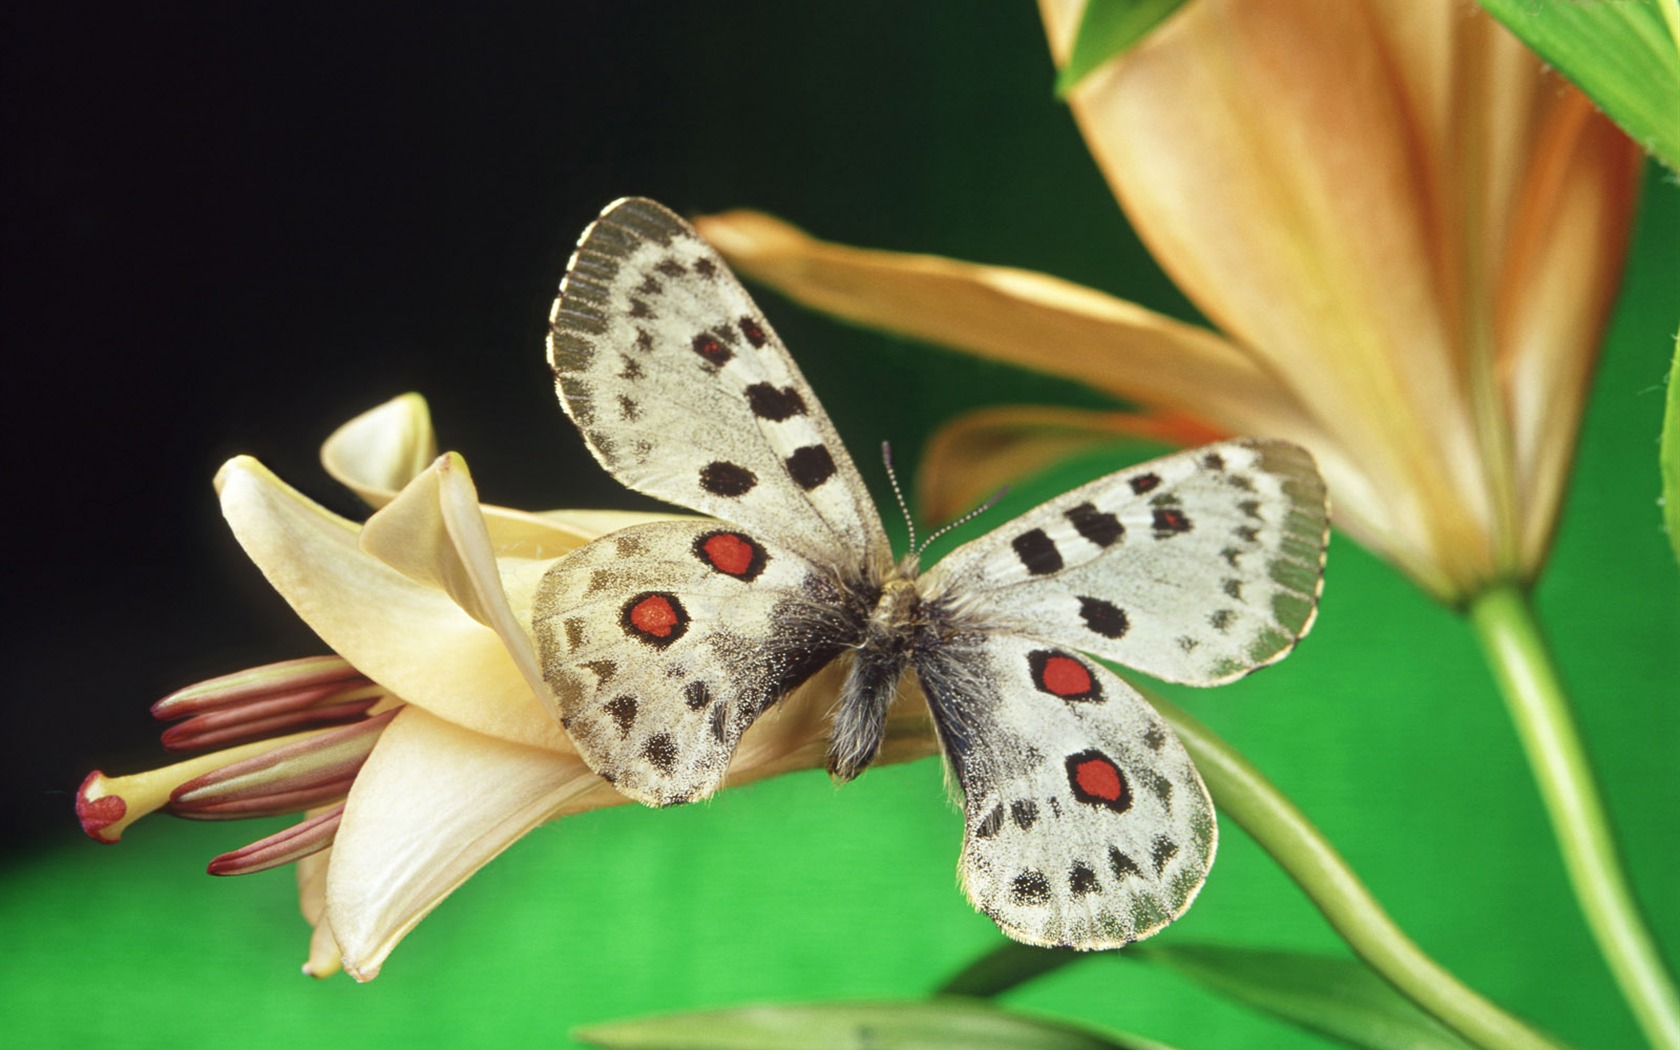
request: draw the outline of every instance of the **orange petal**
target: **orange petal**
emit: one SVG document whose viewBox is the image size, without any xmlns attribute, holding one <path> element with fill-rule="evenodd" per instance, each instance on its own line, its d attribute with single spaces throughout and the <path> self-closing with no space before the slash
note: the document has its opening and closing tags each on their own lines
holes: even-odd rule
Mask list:
<svg viewBox="0 0 1680 1050">
<path fill-rule="evenodd" d="M 1597 350 L 1618 288 L 1643 167 L 1642 151 L 1574 90 L 1548 98 L 1551 107 L 1533 167 L 1523 185 L 1495 303 L 1494 329 L 1512 438 L 1522 567 L 1530 575 L 1544 562 L 1575 443 L 1577 426 Z"/>
<path fill-rule="evenodd" d="M 917 475 L 917 493 L 920 512 L 929 522 L 945 522 L 1004 487 L 1078 454 L 1126 439 L 1139 439 L 1173 445 L 1196 445 L 1225 436 L 1194 419 L 1180 416 L 1102 412 L 1049 407 L 999 406 L 967 413 L 939 430 L 926 447 Z"/>
<path fill-rule="evenodd" d="M 821 241 L 771 216 L 751 211 L 735 211 L 696 219 L 695 225 L 740 271 L 805 304 L 846 319 L 1080 381 L 1124 399 L 1199 415 L 1230 431 L 1299 438 L 1311 426 L 1295 399 L 1244 351 L 1209 332 L 1077 284 L 1030 271 L 965 263 L 940 257 L 853 248 Z"/>
</svg>

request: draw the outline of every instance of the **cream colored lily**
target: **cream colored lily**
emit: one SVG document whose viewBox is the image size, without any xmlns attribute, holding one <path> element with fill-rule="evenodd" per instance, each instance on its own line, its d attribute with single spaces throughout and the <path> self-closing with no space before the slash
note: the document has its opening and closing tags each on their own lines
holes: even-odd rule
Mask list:
<svg viewBox="0 0 1680 1050">
<path fill-rule="evenodd" d="M 308 811 L 303 823 L 211 862 L 214 874 L 243 873 L 297 860 L 302 911 L 314 930 L 304 972 L 323 977 L 342 967 L 359 980 L 372 979 L 401 938 L 476 870 L 541 822 L 626 800 L 588 770 L 551 714 L 528 627 L 534 588 L 553 561 L 593 537 L 651 516 L 606 512 L 526 513 L 479 504 L 464 460 L 452 453 L 437 459 L 424 401 L 408 394 L 357 418 L 334 434 L 322 451 L 328 470 L 379 510 L 361 527 L 323 510 L 245 456 L 228 462 L 216 479 L 224 514 L 242 546 L 272 584 L 336 655 L 259 668 L 183 690 L 157 705 L 160 718 L 188 717 L 165 738 L 181 748 L 232 743 L 236 746 L 127 778 L 91 774 L 77 799 L 85 830 L 99 841 L 115 842 L 132 821 L 159 809 L 202 819 Z M 827 707 L 836 683 L 820 674 L 757 724 L 736 752 L 731 784 L 823 765 Z M 903 705 L 886 761 L 901 761 L 933 752 L 932 732 L 918 705 Z"/>
<path fill-rule="evenodd" d="M 1642 159 L 1636 146 L 1482 12 L 1453 1 L 1196 0 L 1126 56 L 1089 76 L 1068 99 L 1081 131 L 1128 216 L 1162 264 L 1225 337 L 1042 274 L 824 244 L 764 215 L 736 211 L 698 224 L 738 268 L 799 300 L 855 320 L 1079 380 L 1181 422 L 1188 415 L 1217 431 L 1287 437 L 1313 449 L 1335 495 L 1338 523 L 1442 599 L 1456 605 L 1491 582 L 1533 579 L 1549 544 L 1588 375 L 1618 282 Z M 1076 430 L 1102 441 L 1114 419 L 1059 410 L 1030 427 L 1027 412 L 957 421 L 934 446 L 922 473 L 929 514 L 943 515 L 994 489 L 1011 472 L 1058 458 Z M 1066 61 L 1081 5 L 1075 0 L 1041 5 L 1056 61 Z"/>
</svg>

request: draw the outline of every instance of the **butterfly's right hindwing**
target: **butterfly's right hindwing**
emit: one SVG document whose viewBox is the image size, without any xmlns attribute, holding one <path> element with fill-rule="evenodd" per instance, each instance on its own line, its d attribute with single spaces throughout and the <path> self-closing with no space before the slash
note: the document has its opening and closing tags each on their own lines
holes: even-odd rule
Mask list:
<svg viewBox="0 0 1680 1050">
<path fill-rule="evenodd" d="M 1197 895 L 1212 862 L 1216 839 L 1215 816 L 1206 790 L 1182 743 L 1140 695 L 1113 672 L 1067 647 L 1023 636 L 984 631 L 960 636 L 917 659 L 917 672 L 952 769 L 964 795 L 965 837 L 958 870 L 970 900 L 1017 940 L 1038 945 L 1093 949 L 1114 948 L 1149 936 L 1178 917 Z"/>
<path fill-rule="evenodd" d="M 655 202 L 630 197 L 610 205 L 582 236 L 551 314 L 550 359 L 562 403 L 600 462 L 620 481 L 635 490 L 729 521 L 826 564 L 855 564 L 878 555 L 887 542 L 868 492 L 819 403 L 763 315 L 715 251 L 687 223 Z"/>
<path fill-rule="evenodd" d="M 681 520 L 649 523 L 603 537 L 558 562 L 544 577 L 537 594 L 534 625 L 543 672 L 558 701 L 564 725 L 586 762 L 627 796 L 654 806 L 705 798 L 720 786 L 739 737 L 760 713 L 839 654 L 835 618 L 841 605 L 826 578 L 800 556 L 766 543 L 745 530 L 714 521 Z"/>
</svg>

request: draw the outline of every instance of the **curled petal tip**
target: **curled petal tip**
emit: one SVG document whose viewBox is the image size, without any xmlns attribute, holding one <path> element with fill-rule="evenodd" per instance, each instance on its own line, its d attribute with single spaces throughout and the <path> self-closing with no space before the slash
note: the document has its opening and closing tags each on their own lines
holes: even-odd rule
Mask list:
<svg viewBox="0 0 1680 1050">
<path fill-rule="evenodd" d="M 109 793 L 108 779 L 101 771 L 95 770 L 84 779 L 77 792 L 76 810 L 83 832 L 101 844 L 116 844 L 120 839 L 128 809 L 127 804 L 120 794 Z"/>
<path fill-rule="evenodd" d="M 242 454 L 227 460 L 218 470 L 213 480 L 214 489 L 219 495 L 234 475 L 265 472 L 260 462 L 254 457 Z"/>
</svg>

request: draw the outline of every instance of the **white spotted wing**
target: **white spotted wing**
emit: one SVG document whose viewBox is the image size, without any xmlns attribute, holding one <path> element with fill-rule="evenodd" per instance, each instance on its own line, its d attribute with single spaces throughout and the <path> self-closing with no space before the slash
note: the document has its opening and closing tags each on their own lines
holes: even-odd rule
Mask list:
<svg viewBox="0 0 1680 1050">
<path fill-rule="evenodd" d="M 826 415 L 772 328 L 720 257 L 687 223 L 653 201 L 631 198 L 612 203 L 582 236 L 551 314 L 549 356 L 561 402 L 603 467 L 631 489 L 754 529 L 817 560 L 889 556 L 886 538 L 866 489 Z"/>
<path fill-rule="evenodd" d="M 542 580 L 534 625 L 546 680 L 581 756 L 629 797 L 657 805 L 700 799 L 720 786 L 739 738 L 756 717 L 833 659 L 846 662 L 846 680 L 834 707 L 829 768 L 848 778 L 872 760 L 904 674 L 916 673 L 964 799 L 966 833 L 960 867 L 967 895 L 1011 936 L 1036 944 L 1110 948 L 1153 933 L 1187 908 L 1210 866 L 1216 839 L 1212 805 L 1182 745 L 1139 694 L 1087 653 L 1178 682 L 1214 685 L 1280 658 L 1310 626 L 1316 605 L 1327 519 L 1323 486 L 1306 452 L 1274 441 L 1229 441 L 1121 471 L 1053 500 L 961 547 L 923 576 L 913 554 L 895 567 L 875 507 L 820 405 L 756 306 L 710 247 L 682 220 L 649 200 L 611 204 L 580 241 L 551 318 L 550 358 L 561 400 L 599 461 L 625 485 L 720 519 L 644 525 L 602 538 L 557 563 Z"/>
<path fill-rule="evenodd" d="M 1322 581 L 1322 564 L 1328 525 L 1325 487 L 1309 455 L 1296 446 L 1278 441 L 1240 440 L 1184 451 L 1098 479 L 1048 502 L 947 555 L 923 579 L 924 594 L 952 594 L 953 601 L 973 606 L 989 625 L 1032 633 L 1052 633 L 1060 642 L 1171 682 L 1202 686 L 1224 683 L 1281 658 L 1311 626 Z"/>
<path fill-rule="evenodd" d="M 1052 641 L 984 630 L 955 638 L 917 669 L 965 802 L 965 833 L 959 872 L 968 897 L 1012 937 L 1036 945 L 1110 949 L 1149 936 L 1183 913 L 1201 887 L 1213 858 L 1217 826 L 1206 790 L 1182 743 L 1130 685 L 1100 664 Z"/>
</svg>

